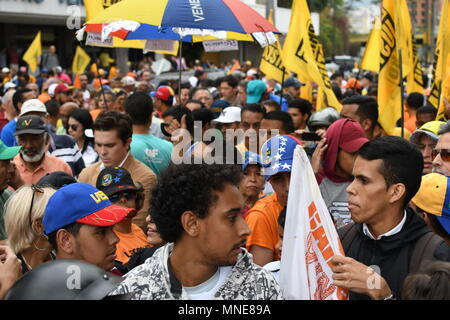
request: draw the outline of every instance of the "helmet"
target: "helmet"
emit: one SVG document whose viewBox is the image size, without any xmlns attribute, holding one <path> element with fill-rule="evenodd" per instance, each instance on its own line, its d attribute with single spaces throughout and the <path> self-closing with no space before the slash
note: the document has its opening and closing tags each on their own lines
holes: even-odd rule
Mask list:
<svg viewBox="0 0 450 320">
<path fill-rule="evenodd" d="M 103 299 L 120 284 L 123 279 L 107 272 L 96 266 L 80 260 L 66 259 L 58 259 L 40 265 L 23 276 L 15 283 L 6 295 L 5 300 L 99 300 Z M 125 294 L 120 297 L 125 299 Z"/>
<path fill-rule="evenodd" d="M 332 123 L 340 118 L 340 114 L 333 108 L 332 107 L 328 107 L 323 109 L 312 114 L 308 122 L 308 127 L 312 130 L 314 131 L 313 128 L 324 127 L 329 127 Z"/>
</svg>

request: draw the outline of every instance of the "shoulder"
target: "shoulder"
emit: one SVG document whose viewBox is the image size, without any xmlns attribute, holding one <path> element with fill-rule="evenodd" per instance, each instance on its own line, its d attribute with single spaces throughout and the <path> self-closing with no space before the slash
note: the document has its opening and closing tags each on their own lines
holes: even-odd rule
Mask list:
<svg viewBox="0 0 450 320">
<path fill-rule="evenodd" d="M 450 262 L 450 247 L 447 243 L 443 242 L 441 242 L 441 243 L 436 249 L 434 253 L 434 258 L 437 260 L 443 261 Z"/>
<path fill-rule="evenodd" d="M 140 178 L 144 177 L 151 178 L 155 178 L 156 180 L 156 176 L 154 172 L 148 167 L 143 163 L 131 155 L 130 154 L 131 159 L 130 160 L 130 164 L 127 169 L 125 166 L 124 166 L 130 173 L 133 177 L 133 179 L 138 177 Z"/>
<path fill-rule="evenodd" d="M 79 176 L 79 181 L 81 182 L 85 182 L 87 179 L 88 181 L 95 172 L 96 174 L 96 172 L 100 165 L 100 162 L 97 162 L 87 167 L 82 170 Z M 81 180 L 85 179 L 85 181 L 83 181 Z"/>
<path fill-rule="evenodd" d="M 248 215 L 255 213 L 256 214 L 262 214 L 270 212 L 275 211 L 276 208 L 281 207 L 277 200 L 277 197 L 275 193 L 268 195 L 258 200 L 253 207 L 249 210 Z"/>
</svg>

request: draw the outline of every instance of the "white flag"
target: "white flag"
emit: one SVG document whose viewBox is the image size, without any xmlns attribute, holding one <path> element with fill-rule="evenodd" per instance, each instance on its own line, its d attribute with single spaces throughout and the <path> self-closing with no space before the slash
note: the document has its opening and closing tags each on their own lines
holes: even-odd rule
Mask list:
<svg viewBox="0 0 450 320">
<path fill-rule="evenodd" d="M 280 285 L 286 299 L 311 300 L 327 300 L 348 299 L 348 291 L 333 285 L 332 273 L 329 263 L 333 255 L 345 255 L 334 225 L 321 194 L 314 174 L 306 153 L 301 146 L 297 146 L 295 150 L 290 182 L 288 202 L 284 232 L 280 274 Z"/>
</svg>

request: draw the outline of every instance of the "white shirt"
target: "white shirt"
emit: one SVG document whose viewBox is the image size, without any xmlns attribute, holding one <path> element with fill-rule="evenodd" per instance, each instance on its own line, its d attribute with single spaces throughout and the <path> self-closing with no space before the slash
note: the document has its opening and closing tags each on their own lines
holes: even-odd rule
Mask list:
<svg viewBox="0 0 450 320">
<path fill-rule="evenodd" d="M 232 268 L 230 265 L 226 267 L 219 267 L 215 275 L 206 281 L 194 287 L 184 287 L 190 299 L 195 300 L 214 300 L 214 295 L 227 279 L 230 272 Z"/>
<path fill-rule="evenodd" d="M 391 230 L 383 234 L 378 236 L 378 238 L 376 238 L 370 233 L 369 229 L 365 223 L 363 225 L 363 231 L 365 235 L 374 240 L 380 240 L 384 235 L 384 237 L 391 236 L 398 233 L 402 230 L 403 226 L 405 223 L 407 215 L 406 211 L 405 209 L 403 218 L 399 224 Z"/>
</svg>

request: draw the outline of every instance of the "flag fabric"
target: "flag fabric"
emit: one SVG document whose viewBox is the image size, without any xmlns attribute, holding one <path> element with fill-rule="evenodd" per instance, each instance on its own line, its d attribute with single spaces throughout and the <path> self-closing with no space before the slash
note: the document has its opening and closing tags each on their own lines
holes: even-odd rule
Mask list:
<svg viewBox="0 0 450 320">
<path fill-rule="evenodd" d="M 372 29 L 370 33 L 369 37 L 361 63 L 361 69 L 370 71 L 379 73 L 380 61 L 380 51 L 381 29 L 381 22 L 379 18 L 376 18 Z"/>
<path fill-rule="evenodd" d="M 104 10 L 103 4 L 103 0 L 84 0 L 84 2 L 86 13 L 86 21 L 89 21 L 99 13 Z"/>
<path fill-rule="evenodd" d="M 317 36 L 314 31 L 308 6 L 306 0 L 293 0 L 292 13 L 290 23 L 290 28 L 285 41 L 282 52 L 282 60 L 284 65 L 288 70 L 296 73 L 317 83 L 319 87 L 322 87 L 327 98 L 328 106 L 334 107 L 336 110 L 341 111 L 342 107 L 332 90 L 331 84 L 325 64 L 325 59 Z"/>
<path fill-rule="evenodd" d="M 286 299 L 294 300 L 327 300 L 348 299 L 348 291 L 333 285 L 330 258 L 335 255 L 345 255 L 334 225 L 321 194 L 309 160 L 305 152 L 301 146 L 297 146 L 295 150 L 292 170 L 284 233 L 280 272 L 280 285 Z"/>
<path fill-rule="evenodd" d="M 39 58 L 42 54 L 41 36 L 41 32 L 39 31 L 31 44 L 23 56 L 23 60 L 28 63 L 30 70 L 34 73 L 39 63 Z"/>
<path fill-rule="evenodd" d="M 279 40 L 277 36 L 276 37 L 277 41 L 273 44 L 266 46 L 263 52 L 261 59 L 260 65 L 260 69 L 265 75 L 267 79 L 273 79 L 281 83 L 283 80 L 283 71 L 284 73 L 284 79 L 287 79 L 289 76 L 284 67 L 282 62 L 281 55 L 281 48 Z M 270 9 L 268 21 L 273 24 L 273 11 L 274 10 Z"/>
<path fill-rule="evenodd" d="M 442 7 L 438 36 L 436 44 L 435 55 L 433 69 L 433 83 L 428 101 L 437 108 L 438 108 L 437 119 L 441 119 L 448 120 L 445 114 L 445 108 L 444 99 L 450 102 L 450 96 L 448 91 L 444 87 L 444 83 L 448 78 L 450 74 L 450 70 L 448 68 L 450 56 L 450 31 L 447 26 L 446 17 L 449 17 L 450 11 L 450 0 L 443 0 Z"/>
<path fill-rule="evenodd" d="M 401 108 L 403 108 L 402 102 L 400 82 L 401 77 L 400 72 L 400 64 L 398 47 L 405 47 L 404 36 L 400 39 L 398 35 L 400 27 L 398 23 L 399 18 L 396 14 L 396 0 L 383 0 L 382 5 L 381 35 L 380 52 L 380 65 L 378 89 L 379 123 L 388 135 L 392 135 L 396 126 L 396 122 L 401 118 Z M 402 55 L 406 53 L 403 49 Z M 403 71 L 403 76 L 406 74 Z"/>
<path fill-rule="evenodd" d="M 72 64 L 72 72 L 73 72 L 78 75 L 84 73 L 84 72 L 89 64 L 91 59 L 87 53 L 79 46 L 77 46 Z"/>
</svg>

